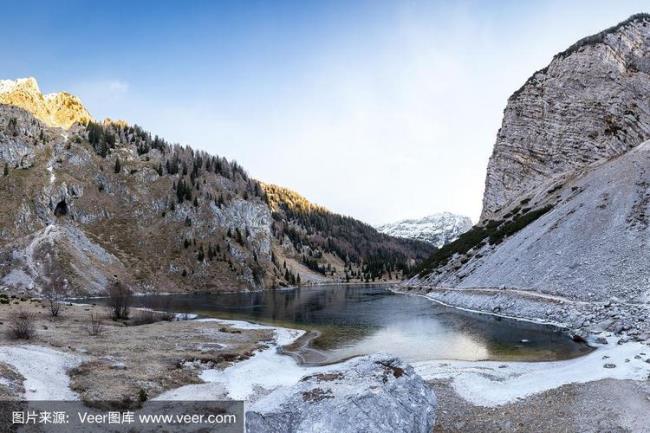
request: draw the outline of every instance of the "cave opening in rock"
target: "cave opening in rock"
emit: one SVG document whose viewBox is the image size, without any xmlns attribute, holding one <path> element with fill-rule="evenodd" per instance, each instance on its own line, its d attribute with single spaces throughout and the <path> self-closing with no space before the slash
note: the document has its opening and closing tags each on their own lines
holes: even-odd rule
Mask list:
<svg viewBox="0 0 650 433">
<path fill-rule="evenodd" d="M 56 206 L 54 210 L 54 215 L 58 217 L 67 215 L 68 211 L 68 209 L 67 204 L 65 200 L 61 200 Z"/>
</svg>

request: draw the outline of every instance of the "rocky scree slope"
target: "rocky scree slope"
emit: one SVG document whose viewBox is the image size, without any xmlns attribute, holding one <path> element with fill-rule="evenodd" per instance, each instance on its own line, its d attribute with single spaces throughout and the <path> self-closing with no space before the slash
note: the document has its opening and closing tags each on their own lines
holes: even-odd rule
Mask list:
<svg viewBox="0 0 650 433">
<path fill-rule="evenodd" d="M 621 155 L 650 137 L 650 68 L 650 15 L 639 14 L 601 33 L 582 39 L 566 50 L 556 55 L 548 66 L 532 75 L 525 84 L 509 98 L 491 158 L 488 165 L 481 220 L 494 219 L 503 214 L 503 208 L 512 203 L 522 194 L 561 173 L 572 172 L 601 159 Z"/>
<path fill-rule="evenodd" d="M 327 254 L 338 260 L 341 272 L 346 265 L 364 269 L 366 261 L 376 261 L 365 252 L 353 257 L 341 257 L 327 246 L 338 242 L 338 234 L 325 226 L 319 231 L 321 242 L 308 235 L 292 242 L 288 225 L 307 234 L 312 232 L 298 222 L 288 223 L 272 213 L 265 191 L 259 182 L 251 178 L 237 163 L 183 146 L 175 145 L 125 122 L 74 123 L 68 128 L 51 127 L 23 108 L 0 104 L 0 199 L 4 205 L 0 213 L 0 287 L 14 291 L 35 291 L 56 286 L 71 294 L 103 293 L 107 285 L 116 277 L 141 292 L 213 291 L 257 289 L 299 283 L 301 273 L 310 269 L 297 263 L 295 268 L 280 261 L 273 253 L 282 245 L 299 257 L 311 257 L 309 263 L 318 265 L 321 257 Z M 427 255 L 430 250 L 419 253 L 403 242 L 397 241 L 403 248 L 381 246 L 389 263 L 383 269 Z"/>
<path fill-rule="evenodd" d="M 423 263 L 418 272 L 407 284 L 444 303 L 507 315 L 548 320 L 588 331 L 612 331 L 650 338 L 650 328 L 644 319 L 650 311 L 650 270 L 646 253 L 650 235 L 650 143 L 642 141 L 649 135 L 648 100 L 650 53 L 650 17 L 638 15 L 613 28 L 582 41 L 555 57 L 549 68 L 537 73 L 510 99 L 488 171 L 482 221 L 457 240 L 441 248 Z"/>
<path fill-rule="evenodd" d="M 429 243 L 439 248 L 446 244 L 455 240 L 463 233 L 467 231 L 473 226 L 470 218 L 465 216 L 453 214 L 448 212 L 441 212 L 418 219 L 411 219 L 403 220 L 393 223 L 384 224 L 376 227 L 379 232 L 396 237 L 419 240 Z"/>
</svg>

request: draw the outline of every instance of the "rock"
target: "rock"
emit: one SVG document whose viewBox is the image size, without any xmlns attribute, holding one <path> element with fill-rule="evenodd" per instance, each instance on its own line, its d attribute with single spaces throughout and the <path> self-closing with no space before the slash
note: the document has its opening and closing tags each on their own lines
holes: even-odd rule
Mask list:
<svg viewBox="0 0 650 433">
<path fill-rule="evenodd" d="M 584 336 L 578 334 L 574 334 L 573 336 L 572 334 L 572 339 L 574 342 L 581 343 L 586 343 L 585 337 L 582 337 Z"/>
<path fill-rule="evenodd" d="M 481 220 L 492 218 L 498 210 L 522 194 L 547 181 L 557 174 L 571 170 L 576 170 L 602 158 L 616 156 L 641 143 L 646 135 L 650 121 L 649 101 L 644 97 L 650 90 L 650 80 L 641 77 L 649 71 L 648 52 L 645 48 L 648 41 L 647 17 L 639 16 L 631 18 L 599 35 L 586 38 L 555 57 L 547 67 L 533 74 L 524 85 L 509 98 L 504 117 L 488 167 Z"/>
<path fill-rule="evenodd" d="M 78 98 L 65 92 L 43 95 L 40 90 L 35 78 L 26 78 L 15 80 L 3 80 L 0 84 L 0 103 L 17 106 L 34 113 L 35 117 L 51 126 L 68 128 L 76 122 L 84 123 L 93 120 Z"/>
<path fill-rule="evenodd" d="M 278 389 L 253 404 L 246 415 L 247 431 L 258 433 L 304 433 L 308 432 L 331 433 L 371 432 L 376 433 L 431 433 L 435 422 L 436 399 L 432 390 L 414 371 L 412 367 L 395 358 L 384 355 L 372 355 L 352 360 L 331 371 L 306 376 L 297 384 L 291 387 Z"/>
<path fill-rule="evenodd" d="M 607 363 L 602 367 L 610 369 L 612 368 L 616 368 L 616 365 L 612 363 Z"/>
<path fill-rule="evenodd" d="M 126 365 L 122 362 L 116 362 L 111 365 L 110 368 L 116 370 L 125 370 L 127 369 Z"/>
</svg>

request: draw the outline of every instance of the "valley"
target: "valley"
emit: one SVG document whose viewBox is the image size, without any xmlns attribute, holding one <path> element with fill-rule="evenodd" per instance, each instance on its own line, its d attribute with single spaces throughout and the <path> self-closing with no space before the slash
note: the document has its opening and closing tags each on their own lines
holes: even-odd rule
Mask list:
<svg viewBox="0 0 650 433">
<path fill-rule="evenodd" d="M 244 400 L 247 432 L 282 433 L 585 432 L 650 432 L 647 421 L 650 410 L 650 119 L 650 14 L 636 14 L 616 25 L 580 40 L 555 56 L 509 97 L 486 171 L 481 215 L 475 225 L 470 218 L 447 211 L 376 226 L 332 211 L 290 189 L 255 179 L 237 161 L 169 141 L 125 120 L 95 120 L 78 97 L 66 92 L 43 94 L 35 78 L 0 81 L 0 398 L 0 409 L 28 408 L 39 400 L 76 401 L 97 409 L 143 410 L 157 402 Z"/>
</svg>

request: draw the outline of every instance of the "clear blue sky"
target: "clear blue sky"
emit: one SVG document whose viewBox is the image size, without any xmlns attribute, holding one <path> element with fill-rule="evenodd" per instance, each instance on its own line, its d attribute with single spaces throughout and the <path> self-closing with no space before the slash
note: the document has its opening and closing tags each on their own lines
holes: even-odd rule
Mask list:
<svg viewBox="0 0 650 433">
<path fill-rule="evenodd" d="M 499 2 L 351 1 L 189 1 L 123 2 L 113 1 L 5 2 L 0 7 L 0 36 L 5 52 L 0 58 L 1 79 L 35 76 L 44 92 L 66 90 L 80 96 L 95 117 L 127 119 L 169 139 L 238 160 L 255 178 L 287 186 L 330 209 L 376 223 L 447 210 L 477 217 L 480 211 L 485 170 L 507 97 L 555 54 L 583 36 L 596 32 L 644 9 L 643 1 L 505 1 Z"/>
</svg>

